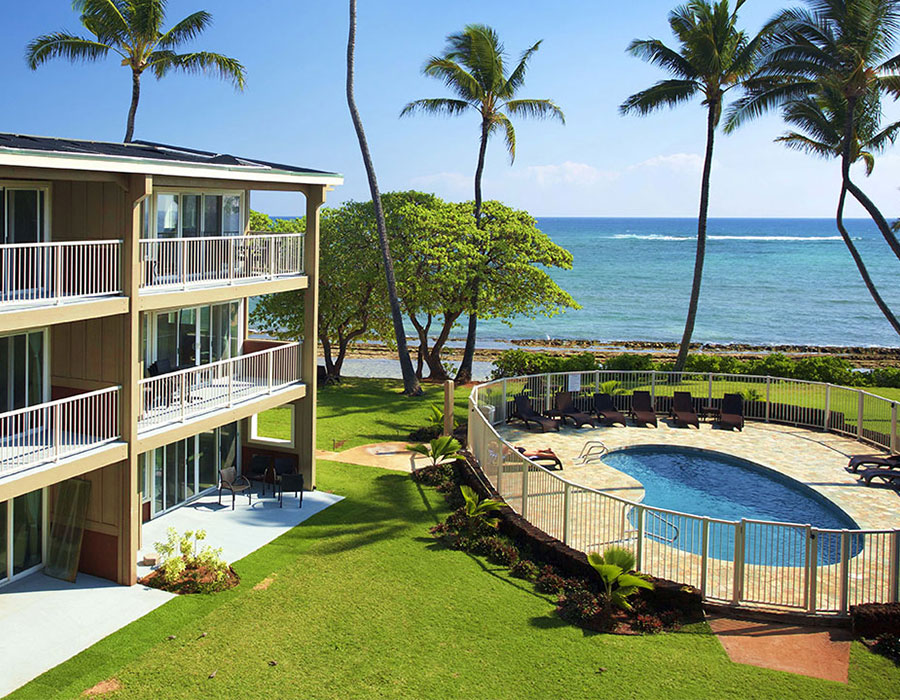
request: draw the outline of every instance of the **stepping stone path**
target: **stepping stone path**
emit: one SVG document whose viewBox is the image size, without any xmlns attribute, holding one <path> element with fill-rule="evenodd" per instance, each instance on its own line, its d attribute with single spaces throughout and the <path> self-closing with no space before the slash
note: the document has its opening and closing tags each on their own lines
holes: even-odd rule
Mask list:
<svg viewBox="0 0 900 700">
<path fill-rule="evenodd" d="M 842 628 L 802 626 L 770 622 L 749 621 L 715 616 L 707 620 L 732 662 L 745 664 L 833 681 L 847 683 L 850 651 L 850 632 Z"/>
</svg>

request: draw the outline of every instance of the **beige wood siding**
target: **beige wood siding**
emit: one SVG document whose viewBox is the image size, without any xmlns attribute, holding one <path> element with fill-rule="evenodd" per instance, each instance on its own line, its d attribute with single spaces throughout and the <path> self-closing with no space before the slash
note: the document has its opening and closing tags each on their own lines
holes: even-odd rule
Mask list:
<svg viewBox="0 0 900 700">
<path fill-rule="evenodd" d="M 124 224 L 125 193 L 117 184 L 109 182 L 57 181 L 52 183 L 51 198 L 51 240 L 57 241 L 122 239 Z"/>
</svg>

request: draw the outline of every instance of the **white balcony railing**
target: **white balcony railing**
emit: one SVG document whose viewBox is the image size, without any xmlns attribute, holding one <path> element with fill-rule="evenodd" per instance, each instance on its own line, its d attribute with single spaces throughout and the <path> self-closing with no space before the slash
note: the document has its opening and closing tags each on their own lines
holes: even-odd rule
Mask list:
<svg viewBox="0 0 900 700">
<path fill-rule="evenodd" d="M 13 411 L 0 414 L 0 478 L 24 469 L 46 463 L 56 462 L 63 458 L 96 448 L 120 438 L 119 419 L 119 397 L 120 387 L 112 387 Z"/>
<path fill-rule="evenodd" d="M 22 306 L 57 304 L 86 298 L 119 295 L 122 291 L 120 272 L 120 255 L 121 241 L 87 241 L 9 244 L 0 245 L 0 310 Z"/>
<path fill-rule="evenodd" d="M 251 234 L 238 236 L 161 239 L 145 239 L 140 241 L 141 278 L 140 285 L 142 290 L 165 291 L 272 279 L 303 274 L 304 234 Z"/>
<path fill-rule="evenodd" d="M 184 421 L 196 416 L 229 408 L 261 397 L 300 381 L 300 343 L 294 342 L 269 349 L 141 380 L 140 385 L 142 411 L 139 420 L 139 430 L 146 430 Z"/>
</svg>

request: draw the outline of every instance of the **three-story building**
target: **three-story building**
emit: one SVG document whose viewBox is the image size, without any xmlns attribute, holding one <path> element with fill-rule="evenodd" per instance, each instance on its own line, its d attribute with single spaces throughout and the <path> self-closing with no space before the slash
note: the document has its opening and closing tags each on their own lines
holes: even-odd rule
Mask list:
<svg viewBox="0 0 900 700">
<path fill-rule="evenodd" d="M 72 557 L 81 538 L 78 570 L 129 585 L 135 583 L 141 524 L 217 487 L 220 469 L 241 468 L 242 454 L 253 448 L 255 415 L 285 403 L 292 407 L 292 438 L 255 447 L 293 460 L 309 489 L 315 486 L 315 414 L 317 331 L 318 213 L 329 188 L 343 182 L 337 174 L 152 143 L 105 143 L 0 134 L 0 555 L 0 585 Z M 248 338 L 249 299 L 287 290 L 304 290 L 304 334 L 301 342 L 286 343 Z M 305 196 L 306 234 L 256 234 L 249 231 L 250 193 L 255 190 L 293 191 Z"/>
</svg>

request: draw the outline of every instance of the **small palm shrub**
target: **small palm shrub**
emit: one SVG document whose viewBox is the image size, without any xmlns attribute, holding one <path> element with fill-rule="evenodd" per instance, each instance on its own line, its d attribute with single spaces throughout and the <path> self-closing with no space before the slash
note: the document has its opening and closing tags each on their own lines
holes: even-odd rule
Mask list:
<svg viewBox="0 0 900 700">
<path fill-rule="evenodd" d="M 424 455 L 431 460 L 431 466 L 453 461 L 459 457 L 460 443 L 454 438 L 450 436 L 443 436 L 432 439 L 428 445 L 422 444 L 408 445 L 407 449 L 413 452 Z"/>
<path fill-rule="evenodd" d="M 510 569 L 510 574 L 515 577 L 530 581 L 534 580 L 538 574 L 538 568 L 532 561 L 525 559 L 519 559 Z"/>
<path fill-rule="evenodd" d="M 588 554 L 588 561 L 597 572 L 601 582 L 602 589 L 600 595 L 603 605 L 605 615 L 610 616 L 613 607 L 628 610 L 633 609 L 628 598 L 634 595 L 640 588 L 653 589 L 653 584 L 645 579 L 633 573 L 636 563 L 635 557 L 630 550 L 620 547 L 609 547 L 602 554 L 595 552 Z"/>
</svg>

